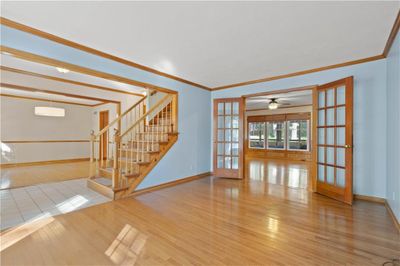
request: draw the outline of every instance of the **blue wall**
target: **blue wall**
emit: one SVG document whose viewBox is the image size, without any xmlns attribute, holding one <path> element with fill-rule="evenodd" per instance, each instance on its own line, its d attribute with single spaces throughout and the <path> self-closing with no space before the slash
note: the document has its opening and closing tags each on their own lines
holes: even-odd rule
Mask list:
<svg viewBox="0 0 400 266">
<path fill-rule="evenodd" d="M 395 214 L 399 222 L 400 220 L 400 106 L 400 33 L 398 33 L 387 58 L 387 135 L 387 200 L 391 208 Z"/>
<path fill-rule="evenodd" d="M 138 69 L 107 59 L 47 40 L 36 36 L 1 25 L 2 45 L 55 59 L 73 64 L 143 82 L 170 89 L 179 92 L 179 104 L 178 108 L 179 122 L 179 134 L 178 141 L 161 161 L 146 178 L 139 188 L 143 188 L 210 171 L 210 151 L 211 135 L 209 128 L 211 123 L 210 110 L 210 92 L 181 82 Z"/>
<path fill-rule="evenodd" d="M 311 85 L 327 83 L 339 79 L 350 76 L 354 76 L 354 188 L 354 193 L 385 198 L 386 196 L 386 88 L 386 59 L 366 63 L 299 76 L 267 82 L 260 83 L 212 92 L 212 99 L 230 97 L 238 97 L 247 94 L 292 88 Z"/>
</svg>

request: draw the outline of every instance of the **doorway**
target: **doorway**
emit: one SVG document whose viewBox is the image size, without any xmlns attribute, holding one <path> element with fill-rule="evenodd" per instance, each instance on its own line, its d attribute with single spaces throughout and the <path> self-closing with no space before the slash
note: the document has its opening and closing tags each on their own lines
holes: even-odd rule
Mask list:
<svg viewBox="0 0 400 266">
<path fill-rule="evenodd" d="M 352 186 L 353 143 L 352 134 L 353 112 L 353 78 L 350 77 L 325 84 L 249 95 L 245 95 L 243 146 L 247 178 L 264 176 L 267 182 L 273 183 L 278 181 L 281 185 L 289 187 L 305 188 L 351 205 L 353 199 Z M 305 185 L 303 169 L 307 171 L 307 184 Z"/>
</svg>

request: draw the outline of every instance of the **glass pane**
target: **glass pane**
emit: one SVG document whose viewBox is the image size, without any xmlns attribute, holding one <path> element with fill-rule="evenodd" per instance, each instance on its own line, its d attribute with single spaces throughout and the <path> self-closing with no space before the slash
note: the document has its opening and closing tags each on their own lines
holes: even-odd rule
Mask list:
<svg viewBox="0 0 400 266">
<path fill-rule="evenodd" d="M 326 125 L 333 125 L 335 124 L 334 117 L 334 110 L 335 110 L 334 108 L 331 108 L 326 110 L 327 112 L 327 118 Z"/>
<path fill-rule="evenodd" d="M 226 169 L 230 169 L 231 167 L 231 157 L 225 157 L 225 167 Z"/>
<path fill-rule="evenodd" d="M 345 88 L 346 87 L 342 86 L 336 89 L 338 90 L 336 91 L 337 95 L 337 105 L 345 104 Z"/>
<path fill-rule="evenodd" d="M 232 119 L 232 128 L 239 128 L 239 116 L 233 116 Z"/>
<path fill-rule="evenodd" d="M 236 157 L 232 157 L 232 169 L 238 169 L 239 168 L 238 163 L 239 160 L 238 159 L 240 158 Z"/>
<path fill-rule="evenodd" d="M 231 103 L 227 102 L 229 103 L 225 103 L 225 115 L 230 115 L 231 113 Z"/>
<path fill-rule="evenodd" d="M 225 141 L 229 142 L 230 140 L 231 142 L 231 130 L 225 130 Z"/>
<path fill-rule="evenodd" d="M 231 155 L 231 143 L 225 143 L 225 155 Z"/>
<path fill-rule="evenodd" d="M 336 121 L 337 119 L 336 124 L 339 125 L 345 125 L 345 107 L 340 107 L 336 109 Z"/>
<path fill-rule="evenodd" d="M 318 179 L 320 182 L 324 182 L 324 170 L 325 166 L 323 165 L 318 165 Z"/>
<path fill-rule="evenodd" d="M 225 128 L 231 128 L 231 116 L 225 116 Z"/>
<path fill-rule="evenodd" d="M 217 163 L 217 168 L 223 168 L 224 158 L 223 156 L 218 156 Z"/>
<path fill-rule="evenodd" d="M 223 155 L 224 153 L 224 143 L 218 143 L 217 154 L 219 155 Z"/>
<path fill-rule="evenodd" d="M 232 143 L 232 155 L 239 155 L 239 143 Z"/>
<path fill-rule="evenodd" d="M 334 184 L 334 167 L 326 166 L 327 168 L 327 183 L 332 184 Z"/>
<path fill-rule="evenodd" d="M 218 128 L 224 128 L 224 116 L 218 116 Z"/>
<path fill-rule="evenodd" d="M 336 181 L 336 185 L 340 187 L 345 187 L 345 169 L 337 168 L 336 169 L 336 176 L 337 174 Z"/>
<path fill-rule="evenodd" d="M 269 122 L 267 123 L 268 131 L 268 148 L 273 149 L 284 149 L 285 147 L 285 123 L 283 122 Z"/>
<path fill-rule="evenodd" d="M 335 102 L 334 93 L 334 89 L 328 89 L 327 92 L 327 98 L 326 102 L 327 101 L 326 105 L 329 106 L 333 106 Z"/>
<path fill-rule="evenodd" d="M 233 114 L 239 114 L 239 103 L 238 102 L 234 102 L 233 105 Z"/>
<path fill-rule="evenodd" d="M 326 162 L 327 164 L 331 164 L 334 165 L 334 148 L 330 147 L 327 147 L 327 157 Z"/>
<path fill-rule="evenodd" d="M 318 131 L 318 144 L 325 144 L 325 128 L 319 128 Z"/>
<path fill-rule="evenodd" d="M 239 130 L 237 129 L 233 129 L 232 132 L 232 141 L 235 142 L 239 142 Z"/>
<path fill-rule="evenodd" d="M 218 130 L 218 141 L 224 141 L 224 130 Z"/>
<path fill-rule="evenodd" d="M 224 113 L 224 103 L 218 103 L 218 115 L 223 115 Z"/>
<path fill-rule="evenodd" d="M 325 124 L 325 110 L 319 110 L 318 113 L 318 125 L 320 126 L 324 126 Z"/>
<path fill-rule="evenodd" d="M 288 128 L 287 136 L 289 145 L 288 144 L 288 149 L 291 150 L 308 150 L 308 121 L 306 120 L 300 120 L 296 121 L 289 121 L 287 122 Z"/>
<path fill-rule="evenodd" d="M 318 147 L 318 162 L 323 163 L 325 163 L 325 158 L 324 147 Z"/>
<path fill-rule="evenodd" d="M 345 167 L 345 149 L 343 148 L 337 148 L 336 163 L 336 165 Z"/>
<path fill-rule="evenodd" d="M 247 125 L 249 125 L 248 129 L 249 137 L 249 147 L 252 148 L 264 148 L 265 132 L 265 123 L 263 122 L 251 122 Z M 237 140 L 235 141 L 238 141 L 238 137 L 237 135 Z M 237 134 L 238 136 L 238 131 Z"/>
<path fill-rule="evenodd" d="M 340 146 L 344 146 L 345 144 L 345 128 L 343 127 L 338 127 L 340 128 L 336 128 L 336 142 L 337 142 L 336 144 Z"/>
<path fill-rule="evenodd" d="M 318 106 L 319 108 L 324 107 L 325 107 L 325 91 L 320 91 L 318 97 Z"/>
<path fill-rule="evenodd" d="M 327 142 L 326 144 L 330 145 L 334 145 L 334 128 L 327 128 L 326 131 L 327 135 L 326 138 Z"/>
</svg>

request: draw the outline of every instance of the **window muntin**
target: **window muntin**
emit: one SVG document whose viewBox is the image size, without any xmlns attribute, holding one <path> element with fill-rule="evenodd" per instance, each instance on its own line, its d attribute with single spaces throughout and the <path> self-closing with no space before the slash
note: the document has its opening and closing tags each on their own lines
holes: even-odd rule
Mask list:
<svg viewBox="0 0 400 266">
<path fill-rule="evenodd" d="M 267 122 L 267 137 L 268 135 L 267 142 L 267 149 L 285 149 L 285 121 L 279 121 L 275 122 Z"/>
<path fill-rule="evenodd" d="M 308 139 L 309 133 L 309 129 L 308 120 L 289 120 L 291 121 L 287 121 L 287 129 L 288 129 L 287 133 L 288 145 L 287 143 L 288 150 L 301 150 L 308 151 L 309 149 L 309 143 Z"/>
<path fill-rule="evenodd" d="M 249 147 L 251 148 L 260 149 L 264 149 L 265 147 L 265 122 L 249 122 L 248 126 L 249 134 Z"/>
</svg>

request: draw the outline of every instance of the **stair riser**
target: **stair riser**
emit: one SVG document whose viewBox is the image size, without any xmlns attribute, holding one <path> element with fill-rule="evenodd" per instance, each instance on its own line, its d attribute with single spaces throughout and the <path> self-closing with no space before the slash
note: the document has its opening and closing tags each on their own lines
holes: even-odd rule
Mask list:
<svg viewBox="0 0 400 266">
<path fill-rule="evenodd" d="M 141 158 L 143 157 L 145 161 L 150 161 L 151 155 L 148 153 L 135 152 L 125 151 L 121 151 L 121 156 L 125 158 L 132 158 L 136 159 L 137 158 Z"/>
<path fill-rule="evenodd" d="M 168 141 L 168 134 L 157 134 L 159 135 L 153 134 L 140 134 L 142 135 L 138 135 L 134 140 L 139 140 L 152 141 L 156 142 L 157 141 Z"/>
<path fill-rule="evenodd" d="M 153 143 L 152 145 L 147 143 L 135 142 L 130 142 L 129 144 L 128 142 L 127 148 L 130 148 L 142 150 L 142 149 L 147 150 L 159 150 L 160 148 L 160 147 L 159 143 Z"/>
<path fill-rule="evenodd" d="M 107 177 L 108 178 L 112 178 L 112 173 L 111 171 L 107 171 L 103 169 L 99 168 L 98 170 L 99 174 L 99 176 Z"/>
<path fill-rule="evenodd" d="M 139 164 L 139 165 L 135 163 L 125 162 L 127 161 L 121 161 L 120 163 L 120 167 L 123 171 L 125 173 L 128 175 L 131 174 L 137 174 L 144 170 L 147 166 L 148 165 L 143 165 Z"/>
<path fill-rule="evenodd" d="M 156 125 L 154 126 L 146 126 L 146 132 L 156 131 L 159 132 L 164 132 L 168 133 L 169 132 L 173 132 L 173 126 L 171 125 Z"/>
</svg>

